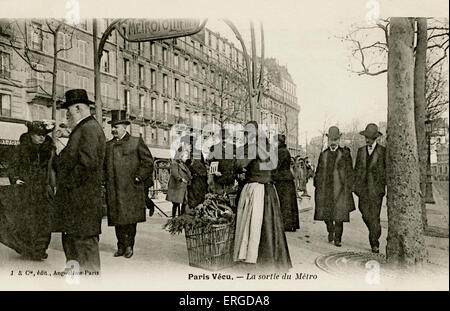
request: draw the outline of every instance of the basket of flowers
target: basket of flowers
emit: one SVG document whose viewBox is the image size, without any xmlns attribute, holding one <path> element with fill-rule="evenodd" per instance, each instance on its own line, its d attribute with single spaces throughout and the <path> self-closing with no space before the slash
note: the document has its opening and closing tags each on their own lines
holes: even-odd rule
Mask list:
<svg viewBox="0 0 450 311">
<path fill-rule="evenodd" d="M 206 194 L 204 202 L 192 209 L 187 210 L 185 214 L 171 219 L 165 224 L 164 228 L 173 234 L 180 234 L 184 229 L 190 266 L 201 268 L 212 271 L 222 269 L 233 265 L 234 221 L 235 223 L 235 216 L 229 204 L 227 196 L 214 194 Z"/>
</svg>

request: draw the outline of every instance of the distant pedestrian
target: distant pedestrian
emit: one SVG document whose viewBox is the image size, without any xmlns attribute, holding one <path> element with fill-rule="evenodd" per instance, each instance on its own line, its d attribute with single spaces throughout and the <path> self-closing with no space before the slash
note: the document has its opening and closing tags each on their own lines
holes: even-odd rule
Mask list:
<svg viewBox="0 0 450 311">
<path fill-rule="evenodd" d="M 170 169 L 170 176 L 168 186 L 168 191 L 167 195 L 166 200 L 172 202 L 172 217 L 184 214 L 185 209 L 188 202 L 188 193 L 187 195 L 188 186 L 191 182 L 192 176 L 190 171 L 188 167 L 185 163 L 189 157 L 189 151 L 181 151 L 181 147 L 175 155 L 174 159 L 172 161 Z"/>
<path fill-rule="evenodd" d="M 320 220 L 325 221 L 328 233 L 328 240 L 331 244 L 334 240 L 334 244 L 339 247 L 342 245 L 343 223 L 350 221 L 349 213 L 355 209 L 352 193 L 353 179 L 353 171 L 351 153 L 349 148 L 339 146 L 341 134 L 336 126 L 330 127 L 327 135 L 328 139 L 328 148 L 321 152 L 314 179 L 315 193 L 315 209 L 314 220 Z"/>
<path fill-rule="evenodd" d="M 102 184 L 105 153 L 105 136 L 102 127 L 90 113 L 90 106 L 95 104 L 88 99 L 86 89 L 75 89 L 65 92 L 66 101 L 62 104 L 62 108 L 67 109 L 67 113 L 69 125 L 72 129 L 68 143 L 55 160 L 56 176 L 57 181 L 56 202 L 62 214 L 62 242 L 67 262 L 76 261 L 79 265 L 83 272 L 87 270 L 95 274 L 100 273 L 99 236 L 101 232 L 102 212 Z"/>
<path fill-rule="evenodd" d="M 276 171 L 274 175 L 275 186 L 277 191 L 280 203 L 280 207 L 284 224 L 284 230 L 294 232 L 300 228 L 299 221 L 299 214 L 298 205 L 295 188 L 294 177 L 290 170 L 290 154 L 285 142 L 285 135 L 278 135 L 278 163 Z"/>
<path fill-rule="evenodd" d="M 118 248 L 114 255 L 116 257 L 123 256 L 128 259 L 133 256 L 137 224 L 146 221 L 146 197 L 148 196 L 146 182 L 152 176 L 153 170 L 153 158 L 150 151 L 141 137 L 134 137 L 129 134 L 127 130 L 130 123 L 126 118 L 126 112 L 122 110 L 111 110 L 112 118 L 108 123 L 111 124 L 111 132 L 114 137 L 106 143 L 105 173 L 107 206 L 108 214 L 108 225 L 115 227 Z"/>
<path fill-rule="evenodd" d="M 359 209 L 366 225 L 369 230 L 369 240 L 372 252 L 379 253 L 379 240 L 381 233 L 380 215 L 383 198 L 385 194 L 386 180 L 386 148 L 377 143 L 377 138 L 383 135 L 378 130 L 378 126 L 372 123 L 367 125 L 365 130 L 359 133 L 365 137 L 366 142 L 366 146 L 359 148 L 356 159 L 355 168 L 355 183 L 354 187 L 355 193 L 359 198 Z"/>
</svg>

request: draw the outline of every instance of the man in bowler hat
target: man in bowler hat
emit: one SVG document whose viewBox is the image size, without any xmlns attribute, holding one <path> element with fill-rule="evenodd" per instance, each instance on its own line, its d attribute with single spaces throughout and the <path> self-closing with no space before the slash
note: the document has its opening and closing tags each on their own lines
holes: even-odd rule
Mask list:
<svg viewBox="0 0 450 311">
<path fill-rule="evenodd" d="M 320 154 L 318 163 L 314 178 L 315 194 L 315 209 L 314 220 L 320 220 L 325 221 L 328 233 L 328 240 L 331 244 L 334 240 L 334 244 L 339 247 L 342 245 L 343 223 L 349 221 L 349 213 L 355 209 L 352 193 L 353 181 L 353 171 L 351 153 L 349 148 L 339 146 L 341 134 L 339 130 L 336 126 L 330 127 L 327 135 L 329 147 Z"/>
<path fill-rule="evenodd" d="M 54 164 L 57 182 L 56 203 L 62 212 L 62 242 L 68 265 L 76 261 L 83 272 L 88 271 L 95 274 L 100 273 L 99 236 L 101 232 L 102 210 L 102 183 L 105 152 L 105 137 L 102 127 L 90 113 L 90 106 L 95 104 L 88 99 L 86 89 L 73 89 L 65 93 L 65 101 L 61 107 L 67 109 L 68 124 L 72 130 L 66 146 L 56 158 Z"/>
<path fill-rule="evenodd" d="M 367 125 L 364 131 L 359 133 L 365 137 L 366 145 L 358 149 L 355 167 L 355 181 L 354 192 L 359 198 L 359 209 L 362 214 L 363 219 L 369 231 L 369 240 L 372 252 L 379 253 L 379 239 L 381 235 L 380 215 L 383 198 L 385 194 L 386 178 L 386 148 L 377 143 L 377 138 L 383 135 L 378 130 L 378 126 L 372 123 Z"/>
<path fill-rule="evenodd" d="M 150 151 L 141 137 L 133 137 L 128 133 L 127 129 L 130 123 L 126 118 L 126 112 L 122 110 L 113 110 L 111 113 L 112 119 L 108 122 L 112 127 L 111 132 L 114 137 L 106 143 L 105 177 L 106 183 L 106 197 L 108 212 L 108 224 L 115 227 L 118 248 L 114 255 L 115 257 L 124 256 L 126 259 L 132 257 L 134 248 L 137 223 L 146 221 L 146 197 L 148 198 L 148 181 L 151 177 L 153 172 L 153 158 Z"/>
</svg>

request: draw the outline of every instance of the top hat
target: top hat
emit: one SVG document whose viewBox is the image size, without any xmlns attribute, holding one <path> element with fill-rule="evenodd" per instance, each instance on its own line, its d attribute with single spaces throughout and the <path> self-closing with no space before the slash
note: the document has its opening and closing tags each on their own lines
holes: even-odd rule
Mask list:
<svg viewBox="0 0 450 311">
<path fill-rule="evenodd" d="M 328 131 L 328 134 L 325 135 L 330 139 L 333 140 L 339 139 L 341 137 L 342 133 L 341 134 L 339 128 L 335 126 L 331 126 Z"/>
<path fill-rule="evenodd" d="M 88 97 L 86 90 L 82 89 L 74 89 L 67 91 L 65 94 L 65 99 L 66 99 L 64 103 L 62 103 L 61 107 L 66 109 L 70 106 L 76 104 L 82 103 L 88 105 L 95 105 L 95 103 L 89 100 Z"/>
<path fill-rule="evenodd" d="M 53 130 L 55 126 L 53 122 L 39 121 L 27 121 L 26 125 L 28 129 L 28 133 L 34 134 L 41 135 L 45 136 Z"/>
<path fill-rule="evenodd" d="M 377 124 L 371 123 L 366 126 L 365 130 L 360 132 L 360 134 L 366 137 L 370 138 L 375 139 L 378 137 L 384 135 L 380 132 L 379 132 Z"/>
<path fill-rule="evenodd" d="M 107 122 L 113 126 L 119 124 L 124 124 L 129 125 L 130 123 L 130 122 L 126 117 L 126 111 L 124 110 L 111 110 L 111 120 Z"/>
</svg>

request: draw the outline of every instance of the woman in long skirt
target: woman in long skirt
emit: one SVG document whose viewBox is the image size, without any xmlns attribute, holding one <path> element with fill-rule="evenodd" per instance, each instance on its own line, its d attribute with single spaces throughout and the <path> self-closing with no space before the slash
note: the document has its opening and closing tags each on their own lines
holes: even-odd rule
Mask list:
<svg viewBox="0 0 450 311">
<path fill-rule="evenodd" d="M 54 187 L 54 175 L 51 169 L 51 160 L 54 155 L 55 149 L 53 141 L 48 134 L 54 126 L 41 121 L 27 122 L 28 132 L 23 134 L 12 158 L 9 169 L 9 178 L 11 183 L 9 194 L 2 193 L 0 200 L 6 214 L 2 214 L 0 240 L 4 244 L 12 248 L 25 257 L 34 260 L 42 260 L 47 258 L 46 251 L 49 245 L 52 231 L 56 231 L 58 217 L 53 203 Z M 7 206 L 15 207 L 16 211 L 6 210 Z"/>
<path fill-rule="evenodd" d="M 285 231 L 289 231 L 293 232 L 300 228 L 299 223 L 299 216 L 298 205 L 294 180 L 294 177 L 290 169 L 290 154 L 285 143 L 285 135 L 278 135 L 278 164 L 274 180 L 280 203 L 281 213 L 282 213 L 284 226 Z"/>
<path fill-rule="evenodd" d="M 248 141 L 244 149 L 246 159 L 237 159 L 237 166 L 245 170 L 245 183 L 238 203 L 236 225 L 234 251 L 234 261 L 256 264 L 266 269 L 271 268 L 280 271 L 286 271 L 292 267 L 280 209 L 279 199 L 272 178 L 272 170 L 276 168 L 271 165 L 267 139 L 262 132 L 258 133 L 258 124 L 252 120 L 246 126 Z M 259 143 L 262 141 L 267 143 Z"/>
</svg>

